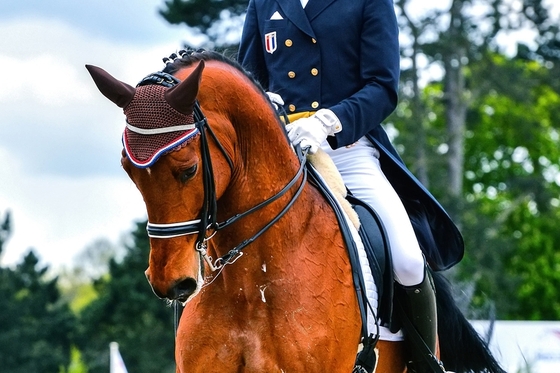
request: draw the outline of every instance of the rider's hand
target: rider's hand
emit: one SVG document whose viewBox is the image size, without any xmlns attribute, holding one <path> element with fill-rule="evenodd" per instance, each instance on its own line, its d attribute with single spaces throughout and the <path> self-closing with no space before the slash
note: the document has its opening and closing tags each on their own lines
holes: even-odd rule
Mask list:
<svg viewBox="0 0 560 373">
<path fill-rule="evenodd" d="M 308 147 L 309 147 L 309 153 L 314 154 L 318 149 L 322 142 L 326 140 L 327 136 L 331 136 L 341 131 L 342 127 L 340 121 L 332 111 L 328 109 L 321 109 L 313 115 L 307 118 L 302 118 L 297 120 L 290 124 L 286 125 L 288 136 L 293 145 L 300 145 L 302 149 Z"/>
<path fill-rule="evenodd" d="M 284 102 L 282 98 L 279 94 L 271 92 L 265 92 L 269 100 L 277 111 L 278 109 L 278 107 L 284 105 Z"/>
</svg>

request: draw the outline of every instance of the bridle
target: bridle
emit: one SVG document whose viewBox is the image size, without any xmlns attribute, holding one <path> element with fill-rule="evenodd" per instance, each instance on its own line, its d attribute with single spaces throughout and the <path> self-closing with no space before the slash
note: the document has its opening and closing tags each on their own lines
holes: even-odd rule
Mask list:
<svg viewBox="0 0 560 373">
<path fill-rule="evenodd" d="M 200 141 L 204 199 L 199 218 L 187 221 L 171 223 L 147 223 L 147 232 L 149 237 L 164 239 L 194 234 L 198 234 L 195 247 L 201 257 L 208 265 L 212 272 L 219 271 L 208 284 L 212 283 L 226 265 L 235 263 L 242 255 L 242 251 L 271 227 L 291 208 L 301 193 L 307 181 L 306 150 L 302 150 L 299 145 L 294 148 L 300 163 L 299 169 L 292 179 L 279 191 L 271 197 L 261 202 L 244 212 L 233 216 L 222 222 L 217 221 L 217 198 L 208 138 L 207 133 L 211 136 L 220 151 L 226 159 L 232 172 L 234 171 L 234 164 L 208 123 L 207 119 L 200 108 L 199 102 L 195 101 L 193 112 L 195 128 L 200 132 Z M 251 237 L 241 242 L 227 253 L 215 261 L 207 254 L 207 242 L 220 230 L 225 228 L 256 211 L 265 207 L 278 199 L 288 192 L 296 183 L 302 177 L 301 181 L 292 197 L 277 215 Z M 158 72 L 145 78 L 137 85 L 152 84 L 160 84 L 170 88 L 179 83 L 178 79 L 168 73 Z M 377 341 L 378 336 L 368 335 L 367 327 L 362 326 L 364 352 L 372 351 Z M 174 328 L 176 337 L 183 306 L 179 301 L 174 301 Z M 367 325 L 365 305 L 362 299 L 358 297 L 362 319 L 362 325 Z M 362 358 L 368 363 L 375 360 L 375 354 L 371 354 Z M 365 288 L 362 280 L 359 284 L 355 284 L 356 289 Z M 354 371 L 360 371 L 360 365 L 356 365 Z"/>
<path fill-rule="evenodd" d="M 196 101 L 193 110 L 195 125 L 200 134 L 201 158 L 204 195 L 203 205 L 198 219 L 171 223 L 154 223 L 148 222 L 146 228 L 149 237 L 165 239 L 189 235 L 198 234 L 195 247 L 212 272 L 222 269 L 225 265 L 234 263 L 243 255 L 242 250 L 258 238 L 272 226 L 291 208 L 304 188 L 307 179 L 306 152 L 297 147 L 296 152 L 300 161 L 299 169 L 292 179 L 279 191 L 274 195 L 242 213 L 237 214 L 222 222 L 217 222 L 217 201 L 216 190 L 208 139 L 209 134 L 227 161 L 232 172 L 234 168 L 233 162 L 209 125 L 207 119 L 201 109 L 198 101 Z M 241 242 L 227 253 L 214 261 L 207 253 L 207 243 L 216 233 L 252 213 L 265 207 L 280 198 L 291 189 L 303 174 L 303 177 L 291 199 L 274 218 L 251 237 Z M 171 75 L 163 72 L 158 72 L 145 77 L 137 86 L 149 84 L 159 84 L 169 88 L 179 83 L 178 79 Z"/>
</svg>

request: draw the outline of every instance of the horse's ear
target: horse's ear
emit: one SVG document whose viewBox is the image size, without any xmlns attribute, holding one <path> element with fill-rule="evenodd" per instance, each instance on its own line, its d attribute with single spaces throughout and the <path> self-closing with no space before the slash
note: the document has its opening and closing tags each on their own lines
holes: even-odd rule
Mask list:
<svg viewBox="0 0 560 373">
<path fill-rule="evenodd" d="M 168 103 L 176 110 L 183 114 L 187 115 L 192 113 L 195 101 L 198 93 L 200 81 L 205 64 L 203 60 L 201 60 L 198 65 L 186 79 L 176 86 L 170 89 L 165 93 L 165 97 Z"/>
<path fill-rule="evenodd" d="M 86 65 L 86 67 L 101 93 L 118 106 L 123 108 L 131 102 L 135 93 L 135 88 L 127 84 L 116 79 L 104 70 L 98 67 L 90 65 Z"/>
</svg>

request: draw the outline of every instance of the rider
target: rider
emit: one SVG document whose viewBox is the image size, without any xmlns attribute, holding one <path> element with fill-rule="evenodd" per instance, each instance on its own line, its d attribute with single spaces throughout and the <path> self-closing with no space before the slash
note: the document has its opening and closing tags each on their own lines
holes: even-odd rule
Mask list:
<svg viewBox="0 0 560 373">
<path fill-rule="evenodd" d="M 462 258 L 462 238 L 441 207 L 407 170 L 380 124 L 396 108 L 400 61 L 397 24 L 392 0 L 250 0 L 243 30 L 238 58 L 243 67 L 254 74 L 277 104 L 285 105 L 291 123 L 287 126 L 288 136 L 292 143 L 307 147 L 312 154 L 320 147 L 331 156 L 351 193 L 374 208 L 383 221 L 390 244 L 397 288 L 396 293 L 409 319 L 431 352 L 435 352 L 437 330 L 435 292 L 415 230 L 401 199 L 403 193 L 416 193 L 413 199 L 429 205 L 446 227 L 451 226 L 452 240 L 443 242 L 429 232 L 422 232 L 436 245 L 443 243 L 454 253 L 437 256 L 452 258 L 443 264 L 435 258 L 436 266 L 448 268 Z M 409 372 L 431 372 L 421 352 L 410 346 Z M 441 245 L 434 250 L 441 251 Z"/>
</svg>

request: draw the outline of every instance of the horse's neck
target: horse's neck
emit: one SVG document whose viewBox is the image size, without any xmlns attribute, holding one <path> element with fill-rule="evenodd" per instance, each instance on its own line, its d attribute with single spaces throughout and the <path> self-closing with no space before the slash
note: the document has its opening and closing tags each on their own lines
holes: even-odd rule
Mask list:
<svg viewBox="0 0 560 373">
<path fill-rule="evenodd" d="M 247 115 L 236 117 L 237 148 L 234 161 L 235 165 L 234 174 L 226 191 L 219 201 L 221 218 L 226 219 L 234 215 L 243 213 L 280 193 L 298 174 L 299 164 L 294 154 L 283 135 L 275 118 L 267 113 L 264 115 L 248 108 L 243 111 Z M 247 239 L 247 233 L 254 232 L 274 218 L 291 200 L 302 182 L 301 176 L 293 186 L 272 203 L 244 217 L 239 224 L 248 229 L 233 229 L 235 236 L 232 240 Z M 298 209 L 300 204 L 299 198 L 294 203 L 292 209 Z"/>
<path fill-rule="evenodd" d="M 238 72 L 223 74 L 223 70 L 229 67 L 218 66 L 204 71 L 208 73 L 207 79 L 203 77 L 199 98 L 203 110 L 208 117 L 210 123 L 216 123 L 216 132 L 221 142 L 228 143 L 234 165 L 233 174 L 225 192 L 219 199 L 219 219 L 223 220 L 245 212 L 277 194 L 297 175 L 299 164 L 265 95 L 256 89 L 249 80 Z M 244 240 L 249 239 L 277 216 L 283 208 L 289 204 L 302 181 L 301 176 L 290 189 L 273 203 L 242 218 L 232 225 L 220 232 L 214 239 L 216 251 L 215 255 L 223 255 Z M 247 248 L 258 269 L 264 264 L 263 258 L 272 255 L 268 252 L 278 247 L 278 240 L 285 240 L 286 233 L 294 222 L 293 216 L 299 215 L 303 216 L 311 210 L 310 206 L 324 203 L 317 200 L 317 194 L 310 193 L 310 187 L 307 185 L 286 214 L 291 215 L 281 219 L 256 242 Z M 284 245 L 296 247 L 298 237 L 291 233 Z M 278 258 L 279 253 L 271 253 Z M 217 84 L 221 89 L 215 90 Z"/>
<path fill-rule="evenodd" d="M 292 174 L 292 168 L 297 167 L 294 155 L 287 141 L 276 116 L 266 96 L 241 72 L 235 68 L 226 64 L 214 61 L 207 64 L 199 94 L 199 99 L 201 103 L 222 118 L 226 118 L 232 123 L 236 138 L 237 156 L 236 162 L 242 162 L 245 172 L 254 173 L 258 177 L 261 172 L 275 173 L 269 177 L 270 181 L 275 177 L 281 182 L 285 178 L 285 174 Z"/>
<path fill-rule="evenodd" d="M 240 213 L 271 197 L 283 188 L 296 175 L 299 165 L 298 161 L 290 147 L 278 121 L 265 96 L 247 82 L 239 79 L 234 81 L 237 84 L 223 84 L 224 88 L 218 92 L 212 89 L 206 90 L 202 88 L 200 95 L 201 104 L 211 122 L 222 124 L 217 132 L 221 143 L 229 150 L 228 152 L 234 163 L 233 175 L 226 192 L 220 202 L 225 213 Z M 245 83 L 245 87 L 236 87 L 240 81 Z M 223 125 L 224 121 L 232 124 Z M 231 140 L 232 136 L 236 139 Z"/>
</svg>

